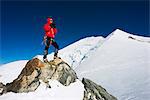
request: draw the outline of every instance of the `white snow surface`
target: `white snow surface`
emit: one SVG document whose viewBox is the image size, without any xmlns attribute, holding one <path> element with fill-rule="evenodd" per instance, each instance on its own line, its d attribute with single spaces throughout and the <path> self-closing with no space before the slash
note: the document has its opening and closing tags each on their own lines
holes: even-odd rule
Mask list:
<svg viewBox="0 0 150 100">
<path fill-rule="evenodd" d="M 90 79 L 95 82 L 101 85 L 111 94 L 115 96 L 120 100 L 150 100 L 150 37 L 143 37 L 130 34 L 117 29 L 105 38 L 99 37 L 101 36 L 95 37 L 89 37 L 80 40 L 64 48 L 59 51 L 59 56 L 71 66 L 76 72 L 79 78 L 85 77 Z M 83 89 L 84 91 L 83 85 L 78 79 L 77 82 L 73 83 L 69 86 L 63 86 L 57 81 L 53 80 L 48 83 L 52 85 L 52 89 L 47 89 L 44 84 L 41 84 L 39 88 L 34 92 L 17 94 L 15 93 L 8 93 L 0 96 L 0 100 L 33 100 L 31 99 L 44 100 L 82 100 L 83 96 Z M 18 61 L 10 63 L 0 66 L 0 82 L 6 83 L 11 82 L 19 75 L 21 71 L 24 67 L 27 61 L 28 60 Z M 53 53 L 48 55 L 49 60 L 53 59 Z M 43 55 L 38 55 L 34 56 L 42 60 Z M 130 35 L 135 39 L 128 38 Z"/>
<path fill-rule="evenodd" d="M 88 78 L 101 85 L 110 93 L 115 96 L 120 100 L 150 100 L 150 42 L 150 38 L 142 37 L 129 34 L 120 30 L 116 30 L 106 38 L 104 43 L 103 43 L 101 47 L 99 47 L 91 57 L 82 63 L 78 69 L 76 69 L 77 74 L 80 78 L 84 77 Z M 127 37 L 131 36 L 135 38 L 136 40 Z"/>
<path fill-rule="evenodd" d="M 1 96 L 0 95 L 0 100 L 34 100 L 32 99 L 39 100 L 83 100 L 84 88 L 84 86 L 81 81 L 77 80 L 75 81 L 77 82 L 72 83 L 68 86 L 63 86 L 62 84 L 55 80 L 50 80 L 49 83 L 51 86 L 51 88 L 47 88 L 45 84 L 41 80 L 41 83 L 37 90 L 35 92 L 23 93 L 12 93 L 12 92 L 5 94 Z"/>
<path fill-rule="evenodd" d="M 6 64 L 2 65 L 1 67 L 0 65 L 0 82 L 3 82 L 5 84 L 11 82 L 18 77 L 20 73 L 25 66 L 28 60 L 19 60 L 21 61 L 16 61 Z"/>
</svg>

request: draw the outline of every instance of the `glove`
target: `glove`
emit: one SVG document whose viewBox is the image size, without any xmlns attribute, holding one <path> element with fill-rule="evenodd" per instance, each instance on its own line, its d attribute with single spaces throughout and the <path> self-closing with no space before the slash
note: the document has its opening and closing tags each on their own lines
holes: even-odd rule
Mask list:
<svg viewBox="0 0 150 100">
<path fill-rule="evenodd" d="M 53 24 L 50 24 L 51 28 L 56 28 L 56 24 L 55 23 L 51 23 Z"/>
</svg>

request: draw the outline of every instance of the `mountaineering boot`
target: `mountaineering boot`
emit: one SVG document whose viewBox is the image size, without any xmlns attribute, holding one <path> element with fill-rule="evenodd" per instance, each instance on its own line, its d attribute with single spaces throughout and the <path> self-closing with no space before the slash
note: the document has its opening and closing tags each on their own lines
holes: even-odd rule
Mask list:
<svg viewBox="0 0 150 100">
<path fill-rule="evenodd" d="M 42 60 L 46 63 L 48 62 L 48 59 L 46 58 Z"/>
<path fill-rule="evenodd" d="M 58 58 L 57 57 L 57 53 L 54 54 L 54 59 Z"/>
</svg>

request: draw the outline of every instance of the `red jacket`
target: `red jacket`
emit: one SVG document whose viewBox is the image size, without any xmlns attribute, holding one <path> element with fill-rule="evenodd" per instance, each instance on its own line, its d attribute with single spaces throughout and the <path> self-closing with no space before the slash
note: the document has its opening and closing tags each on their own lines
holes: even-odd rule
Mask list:
<svg viewBox="0 0 150 100">
<path fill-rule="evenodd" d="M 57 29 L 56 28 L 52 28 L 49 23 L 46 23 L 43 28 L 44 28 L 45 34 L 48 38 L 49 37 L 54 38 L 57 32 Z"/>
</svg>

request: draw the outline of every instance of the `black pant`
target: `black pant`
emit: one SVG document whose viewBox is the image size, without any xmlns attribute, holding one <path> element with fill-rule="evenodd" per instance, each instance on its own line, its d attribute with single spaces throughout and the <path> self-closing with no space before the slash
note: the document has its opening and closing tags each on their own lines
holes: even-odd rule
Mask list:
<svg viewBox="0 0 150 100">
<path fill-rule="evenodd" d="M 57 56 L 59 48 L 58 44 L 57 44 L 53 38 L 49 37 L 47 37 L 46 44 L 44 51 L 44 56 L 43 57 L 44 59 L 47 58 L 48 52 L 48 50 L 51 43 L 55 48 L 55 51 L 54 56 Z"/>
</svg>

